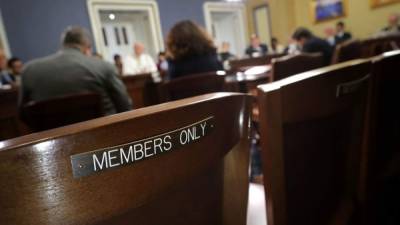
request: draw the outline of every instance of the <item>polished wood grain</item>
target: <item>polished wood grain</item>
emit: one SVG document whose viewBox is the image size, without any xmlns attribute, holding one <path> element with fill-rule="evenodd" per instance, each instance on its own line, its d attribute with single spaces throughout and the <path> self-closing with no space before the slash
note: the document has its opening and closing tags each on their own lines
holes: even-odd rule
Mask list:
<svg viewBox="0 0 400 225">
<path fill-rule="evenodd" d="M 360 40 L 350 40 L 336 46 L 335 49 L 334 53 L 332 57 L 332 64 L 335 64 L 351 60 L 358 59 L 362 57 L 361 50 L 362 45 Z"/>
<path fill-rule="evenodd" d="M 292 75 L 319 68 L 324 66 L 324 59 L 321 53 L 308 54 L 302 53 L 304 54 L 293 55 L 272 59 L 271 68 L 271 77 L 272 81 L 275 81 L 286 78 Z"/>
<path fill-rule="evenodd" d="M 360 170 L 364 123 L 370 79 L 370 62 L 366 60 L 356 60 L 299 74 L 286 79 L 265 85 L 259 86 L 260 127 L 263 167 L 267 206 L 268 225 L 293 225 L 356 224 L 350 221 L 356 210 L 357 200 L 357 194 L 360 188 Z"/>
<path fill-rule="evenodd" d="M 217 75 L 217 71 L 207 73 L 190 75 L 183 77 L 164 82 L 160 85 L 159 90 L 160 101 L 164 102 L 186 98 L 204 94 L 216 92 L 220 92 L 224 90 L 225 82 L 225 76 Z"/>
<path fill-rule="evenodd" d="M 123 224 L 159 225 L 163 224 L 186 225 L 220 225 L 244 225 L 246 221 L 246 214 L 248 190 L 249 142 L 249 118 L 250 104 L 248 96 L 239 94 L 217 93 L 177 101 L 136 110 L 30 135 L 0 143 L 0 224 L 14 225 L 37 224 L 45 225 L 64 224 L 72 225 Z M 129 165 L 75 180 L 72 175 L 70 156 L 147 138 L 186 126 L 210 116 L 215 118 L 215 127 L 209 135 L 194 143 L 168 153 Z"/>
<path fill-rule="evenodd" d="M 125 85 L 127 89 L 127 91 L 131 98 L 133 103 L 133 108 L 136 109 L 156 104 L 158 103 L 158 98 L 157 85 L 153 81 L 152 74 L 140 74 L 136 75 L 124 76 L 121 78 Z"/>
<path fill-rule="evenodd" d="M 21 119 L 34 131 L 41 131 L 59 127 L 100 117 L 104 115 L 100 96 L 94 93 L 84 92 L 80 93 L 56 97 L 47 100 L 36 102 L 32 101 L 21 107 Z"/>
</svg>

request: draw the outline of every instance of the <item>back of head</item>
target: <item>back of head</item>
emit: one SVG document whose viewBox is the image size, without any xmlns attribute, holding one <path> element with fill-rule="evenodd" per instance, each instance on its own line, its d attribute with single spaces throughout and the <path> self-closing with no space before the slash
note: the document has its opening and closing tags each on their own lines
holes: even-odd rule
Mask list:
<svg viewBox="0 0 400 225">
<path fill-rule="evenodd" d="M 215 53 L 216 51 L 212 38 L 208 35 L 206 31 L 193 22 L 188 20 L 184 20 L 174 25 L 170 32 L 168 36 L 167 41 L 168 50 L 172 57 L 177 60 L 190 56 L 197 55 L 205 55 Z"/>
<path fill-rule="evenodd" d="M 295 40 L 300 40 L 304 38 L 304 39 L 308 39 L 312 37 L 313 37 L 313 35 L 311 31 L 306 28 L 301 27 L 297 29 L 294 33 L 292 37 Z"/>
<path fill-rule="evenodd" d="M 65 47 L 69 47 L 83 49 L 90 49 L 91 47 L 91 36 L 89 32 L 84 28 L 77 26 L 73 26 L 69 27 L 63 32 L 62 37 L 62 45 Z"/>
</svg>

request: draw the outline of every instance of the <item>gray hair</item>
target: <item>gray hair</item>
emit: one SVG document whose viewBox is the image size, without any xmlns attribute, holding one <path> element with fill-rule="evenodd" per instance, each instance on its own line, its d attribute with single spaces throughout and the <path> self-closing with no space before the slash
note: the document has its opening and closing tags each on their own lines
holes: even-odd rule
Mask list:
<svg viewBox="0 0 400 225">
<path fill-rule="evenodd" d="M 86 29 L 82 27 L 76 26 L 70 26 L 65 29 L 62 35 L 61 41 L 63 46 L 68 46 L 72 47 L 76 46 L 81 46 L 90 47 L 92 42 L 90 32 Z"/>
</svg>

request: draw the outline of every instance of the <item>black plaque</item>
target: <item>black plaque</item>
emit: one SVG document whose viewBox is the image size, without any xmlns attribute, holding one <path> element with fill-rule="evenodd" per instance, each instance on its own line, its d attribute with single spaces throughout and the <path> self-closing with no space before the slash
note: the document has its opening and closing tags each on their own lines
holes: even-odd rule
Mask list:
<svg viewBox="0 0 400 225">
<path fill-rule="evenodd" d="M 156 135 L 148 138 L 134 141 L 129 143 L 83 153 L 74 155 L 71 156 L 72 169 L 74 178 L 78 178 L 113 169 L 123 166 L 131 165 L 143 160 L 152 158 L 162 154 L 174 151 L 182 147 L 199 141 L 209 134 L 210 134 L 214 127 L 214 117 L 208 117 L 208 118 L 180 128 L 161 134 Z"/>
</svg>

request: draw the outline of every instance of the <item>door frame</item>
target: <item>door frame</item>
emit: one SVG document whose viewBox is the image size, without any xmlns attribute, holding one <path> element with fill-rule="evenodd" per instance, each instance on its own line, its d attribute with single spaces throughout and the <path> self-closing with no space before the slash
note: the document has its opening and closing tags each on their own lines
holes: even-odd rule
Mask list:
<svg viewBox="0 0 400 225">
<path fill-rule="evenodd" d="M 6 31 L 3 20 L 3 18 L 1 10 L 0 11 L 0 36 L 2 43 L 3 47 L 3 51 L 4 51 L 7 57 L 11 57 L 12 56 L 11 53 L 7 36 Z"/>
<path fill-rule="evenodd" d="M 209 33 L 212 34 L 212 22 L 211 13 L 214 12 L 233 12 L 238 14 L 239 16 L 239 30 L 238 34 L 243 34 L 241 35 L 240 36 L 240 41 L 243 46 L 243 52 L 248 42 L 247 39 L 248 35 L 247 20 L 247 13 L 246 6 L 244 3 L 238 2 L 205 2 L 203 5 L 203 9 L 205 21 L 206 28 Z"/>
<path fill-rule="evenodd" d="M 100 15 L 100 10 L 108 10 L 129 11 L 133 10 L 142 11 L 146 11 L 149 16 L 149 20 L 151 27 L 152 39 L 152 43 L 156 52 L 159 52 L 164 49 L 164 44 L 161 26 L 159 10 L 157 2 L 154 0 L 134 0 L 136 1 L 128 0 L 87 0 L 87 6 L 91 23 L 92 32 L 97 52 L 101 54 L 105 54 L 105 49 L 106 47 L 103 39 Z"/>
<path fill-rule="evenodd" d="M 252 9 L 253 19 L 253 25 L 255 33 L 259 36 L 260 32 L 258 29 L 258 22 L 256 16 L 256 14 L 257 10 L 264 9 L 266 10 L 268 19 L 268 27 L 269 33 L 271 37 L 269 38 L 273 38 L 272 29 L 271 17 L 270 12 L 269 4 L 264 4 L 256 6 Z M 271 46 L 271 39 L 266 41 L 269 46 Z"/>
</svg>

